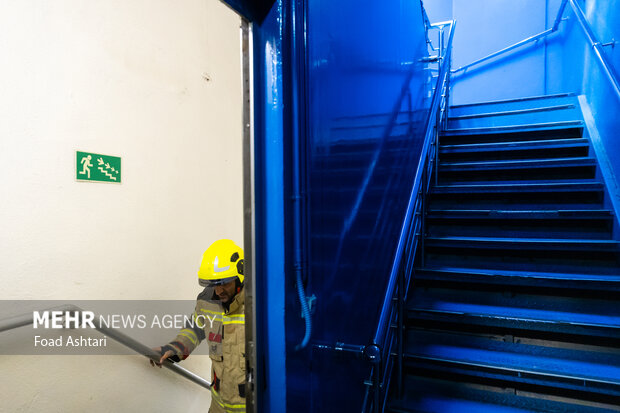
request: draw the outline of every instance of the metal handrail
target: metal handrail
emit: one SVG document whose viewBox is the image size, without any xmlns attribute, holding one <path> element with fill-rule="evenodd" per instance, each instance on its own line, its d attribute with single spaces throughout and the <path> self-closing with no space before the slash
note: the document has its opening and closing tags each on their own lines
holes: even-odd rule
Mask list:
<svg viewBox="0 0 620 413">
<path fill-rule="evenodd" d="M 425 27 L 425 36 L 427 45 L 431 48 L 432 51 L 437 51 L 437 47 L 436 49 L 432 44 L 431 40 L 429 38 L 428 34 L 428 30 L 432 25 L 425 10 L 423 6 L 422 9 L 422 14 L 423 20 Z"/>
<path fill-rule="evenodd" d="M 94 328 L 95 329 L 119 343 L 158 363 L 162 356 L 149 347 L 137 341 L 129 336 L 114 329 L 100 326 Z M 166 359 L 162 365 L 167 368 L 185 378 L 207 389 L 211 390 L 211 383 L 205 379 L 186 369 Z M 6 331 L 28 325 L 33 323 L 34 319 L 33 312 L 0 320 L 0 333 Z M 75 305 L 68 304 L 60 306 L 54 307 L 42 310 L 40 311 L 55 311 L 82 312 L 85 310 Z"/>
<path fill-rule="evenodd" d="M 538 34 L 527 38 L 521 41 L 475 61 L 452 71 L 453 74 L 460 72 L 505 53 L 531 42 L 536 41 L 557 31 L 561 22 L 567 4 L 569 3 L 590 45 L 594 50 L 597 59 L 602 66 L 603 71 L 610 82 L 618 98 L 620 99 L 620 83 L 611 65 L 603 52 L 604 45 L 597 39 L 579 4 L 574 0 L 563 0 L 559 8 L 553 27 Z"/>
<path fill-rule="evenodd" d="M 402 257 L 404 245 L 404 240 L 412 222 L 413 210 L 418 196 L 418 192 L 422 183 L 422 173 L 426 166 L 426 160 L 431 145 L 431 139 L 434 135 L 433 130 L 433 115 L 437 113 L 442 96 L 440 96 L 441 86 L 445 81 L 447 77 L 446 69 L 449 64 L 449 59 L 445 59 L 445 52 L 438 80 L 438 86 L 434 93 L 428 119 L 422 154 L 416 172 L 414 184 L 411 193 L 407 210 L 401 231 L 397 248 L 390 274 L 386 297 L 383 304 L 378 326 L 374 338 L 375 343 L 380 343 L 385 336 L 385 331 L 387 327 L 387 319 L 395 286 L 399 262 Z M 450 50 L 454 32 L 455 22 L 453 22 L 450 29 L 449 39 L 447 44 L 446 51 Z"/>
<path fill-rule="evenodd" d="M 436 173 L 439 131 L 447 118 L 452 44 L 456 22 L 451 20 L 448 40 L 441 53 L 437 83 L 433 96 L 427 120 L 423 145 L 405 216 L 402 225 L 378 322 L 373 341 L 364 351 L 367 359 L 374 363 L 372 377 L 372 386 L 374 390 L 374 398 L 373 405 L 375 412 L 379 411 L 381 403 L 380 391 L 386 391 L 385 380 L 391 370 L 390 356 L 393 338 L 388 329 L 394 318 L 394 298 L 397 293 L 401 312 L 411 276 L 413 262 L 419 242 L 423 244 L 425 199 L 431 183 L 433 171 Z M 370 389 L 368 386 L 362 411 L 365 411 L 369 403 Z M 402 317 L 398 321 L 401 327 L 398 332 L 402 334 Z M 402 345 L 397 357 L 402 358 Z M 402 335 L 398 341 L 402 344 Z"/>
<path fill-rule="evenodd" d="M 498 56 L 528 43 L 536 41 L 553 33 L 557 31 L 559 27 L 564 10 L 568 0 L 563 0 L 559 8 L 553 27 L 538 34 L 527 38 L 512 45 L 486 56 L 471 63 L 464 66 L 459 67 L 458 69 L 452 70 L 452 74 L 462 71 Z"/>
<path fill-rule="evenodd" d="M 582 10 L 575 0 L 569 0 L 572 8 L 584 32 L 596 54 L 606 76 L 611 83 L 618 98 L 620 99 L 620 84 L 617 77 L 616 77 L 612 68 L 604 54 L 602 49 L 603 45 L 597 40 Z"/>
</svg>

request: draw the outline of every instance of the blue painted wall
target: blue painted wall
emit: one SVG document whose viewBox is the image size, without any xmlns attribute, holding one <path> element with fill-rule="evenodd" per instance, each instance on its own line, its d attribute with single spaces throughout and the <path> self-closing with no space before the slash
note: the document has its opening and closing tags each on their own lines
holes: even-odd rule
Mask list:
<svg viewBox="0 0 620 413">
<path fill-rule="evenodd" d="M 455 0 L 453 4 L 453 13 L 458 22 L 458 32 L 454 37 L 453 68 L 458 68 L 530 36 L 545 31 L 545 1 L 535 0 Z M 452 104 L 503 99 L 507 97 L 533 96 L 544 94 L 544 47 L 534 45 L 525 47 L 519 52 L 497 58 L 482 66 L 470 68 L 467 72 L 458 74 L 453 78 L 454 84 L 452 95 Z"/>
<path fill-rule="evenodd" d="M 279 412 L 355 411 L 360 409 L 370 365 L 358 358 L 314 349 L 316 343 L 368 344 L 373 336 L 399 228 L 409 194 L 428 110 L 429 71 L 418 60 L 427 55 L 421 3 L 403 0 L 386 3 L 346 0 L 338 2 L 277 0 L 264 19 L 253 23 L 254 42 L 256 225 L 257 338 L 258 366 L 256 379 L 260 410 Z M 302 268 L 307 295 L 317 297 L 313 320 L 313 336 L 308 348 L 295 350 L 305 333 L 295 279 L 296 268 Z M 298 222 L 295 211 L 301 203 L 306 214 Z M 303 252 L 295 251 L 295 239 L 301 234 Z M 293 258 L 299 254 L 305 261 L 297 265 Z M 295 196 L 295 184 L 301 184 L 299 197 Z M 296 165 L 300 165 L 300 176 L 295 175 Z"/>
<path fill-rule="evenodd" d="M 374 333 L 400 225 L 415 171 L 427 112 L 428 72 L 418 60 L 426 56 L 425 35 L 420 1 L 401 0 L 388 2 L 345 0 L 337 1 L 318 0 L 307 3 L 307 112 L 306 146 L 308 221 L 308 273 L 307 295 L 317 295 L 312 343 L 368 345 Z M 300 352 L 294 351 L 304 332 L 299 303 L 293 293 L 287 296 L 287 411 L 302 412 L 335 411 L 359 411 L 365 389 L 363 382 L 370 372 L 369 365 L 361 359 L 310 347 Z"/>
<path fill-rule="evenodd" d="M 425 9 L 431 23 L 443 21 L 452 20 L 453 16 L 453 0 L 423 0 L 423 5 Z"/>
<path fill-rule="evenodd" d="M 581 93 L 582 87 L 585 46 L 577 21 L 573 18 L 561 23 L 558 32 L 544 39 L 528 45 L 455 75 L 453 81 L 452 104 L 462 104 L 489 100 L 506 99 L 567 92 Z M 517 2 L 510 0 L 426 0 L 425 6 L 431 22 L 454 18 L 458 21 L 458 31 L 454 38 L 453 69 L 458 68 L 552 27 L 562 0 L 522 0 Z"/>
<path fill-rule="evenodd" d="M 557 32 L 545 39 L 546 56 L 545 63 L 546 83 L 545 94 L 551 94 L 569 92 L 577 94 L 582 94 L 582 88 L 584 61 L 584 56 L 586 49 L 583 33 L 568 5 L 563 14 L 564 20 L 560 25 Z M 552 28 L 562 0 L 547 0 L 547 28 Z"/>
<path fill-rule="evenodd" d="M 620 141 L 619 137 L 620 125 L 620 98 L 611 90 L 609 82 L 602 72 L 600 64 L 590 47 L 584 47 L 585 53 L 582 89 L 593 112 L 596 124 L 617 182 L 620 175 Z M 620 39 L 620 2 L 616 0 L 586 0 L 584 11 L 598 40 L 602 43 L 606 43 L 614 39 Z M 620 42 L 614 47 L 605 47 L 605 54 L 618 79 L 620 75 Z M 585 45 L 585 37 L 580 33 L 581 39 L 572 46 L 576 48 L 578 44 Z"/>
</svg>

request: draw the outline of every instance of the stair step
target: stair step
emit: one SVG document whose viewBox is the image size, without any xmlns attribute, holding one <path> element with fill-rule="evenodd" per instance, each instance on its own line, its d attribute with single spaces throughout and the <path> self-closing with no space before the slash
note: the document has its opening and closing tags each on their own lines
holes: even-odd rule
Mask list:
<svg viewBox="0 0 620 413">
<path fill-rule="evenodd" d="M 497 133 L 523 132 L 538 131 L 543 130 L 547 132 L 560 129 L 579 128 L 583 128 L 583 122 L 578 120 L 571 120 L 569 121 L 563 121 L 533 124 L 513 125 L 482 127 L 452 129 L 448 129 L 442 132 L 443 137 L 470 135 L 499 134 Z"/>
<path fill-rule="evenodd" d="M 547 220 L 552 219 L 573 220 L 589 220 L 612 219 L 613 215 L 611 210 L 605 209 L 562 210 L 482 210 L 460 209 L 430 209 L 427 213 L 427 218 L 434 219 L 476 219 L 505 220 L 510 219 L 519 220 L 523 219 L 534 220 Z"/>
<path fill-rule="evenodd" d="M 561 182 L 529 183 L 499 184 L 495 183 L 489 184 L 445 184 L 436 186 L 431 190 L 435 194 L 460 194 L 483 193 L 520 193 L 520 194 L 541 192 L 546 193 L 552 192 L 556 193 L 565 192 L 602 192 L 604 188 L 603 183 L 592 181 L 586 182 Z"/>
<path fill-rule="evenodd" d="M 563 413 L 608 413 L 619 410 L 610 405 L 576 399 L 568 397 L 549 397 L 548 395 L 504 387 L 448 381 L 444 378 L 438 379 L 424 378 L 417 376 L 413 373 L 404 377 L 403 383 L 405 392 L 402 399 L 393 398 L 389 403 L 387 411 L 397 413 L 466 413 L 470 412 L 485 413 L 522 413 L 526 412 Z"/>
<path fill-rule="evenodd" d="M 410 295 L 407 307 L 408 325 L 431 325 L 433 329 L 446 329 L 467 331 L 471 326 L 484 326 L 484 334 L 503 331 L 509 331 L 513 335 L 526 335 L 535 338 L 543 331 L 547 340 L 550 334 L 559 334 L 592 337 L 598 345 L 602 337 L 614 340 L 615 344 L 620 344 L 620 310 L 613 299 L 605 300 L 597 298 L 571 297 L 564 296 L 558 291 L 551 292 L 539 291 L 535 292 L 506 285 L 480 291 L 460 287 L 453 284 L 428 287 L 419 285 Z M 567 301 L 571 302 L 570 306 L 565 305 Z"/>
<path fill-rule="evenodd" d="M 484 269 L 449 267 L 427 267 L 416 270 L 415 279 L 420 281 L 439 282 L 450 282 L 470 284 L 479 284 L 484 286 L 495 285 L 506 285 L 539 288 L 549 288 L 569 290 L 589 291 L 616 292 L 620 291 L 620 270 L 616 275 L 602 274 L 585 274 L 554 272 L 518 271 L 494 269 Z"/>
<path fill-rule="evenodd" d="M 425 264 L 433 267 L 440 266 L 477 268 L 524 271 L 556 272 L 598 274 L 618 274 L 619 256 L 619 241 L 611 240 L 512 238 L 478 237 L 425 237 Z"/>
<path fill-rule="evenodd" d="M 539 345 L 503 341 L 502 337 L 476 336 L 445 332 L 433 332 L 411 328 L 407 333 L 405 356 L 408 364 L 417 369 L 425 368 L 448 375 L 462 374 L 503 381 L 563 388 L 570 390 L 603 394 L 620 398 L 620 353 L 604 351 L 590 351 L 579 349 L 544 347 Z"/>
<path fill-rule="evenodd" d="M 436 237 L 456 235 L 460 236 L 545 238 L 606 239 L 611 239 L 612 231 L 613 217 L 610 210 L 572 210 L 568 211 L 550 210 L 449 210 L 431 209 L 427 214 L 427 234 Z"/>
<path fill-rule="evenodd" d="M 564 103 L 566 104 L 551 105 L 509 110 L 503 110 L 466 114 L 453 116 L 449 116 L 449 121 L 454 121 L 470 119 L 474 119 L 490 117 L 494 117 L 516 115 L 545 112 L 569 109 L 573 109 L 576 107 L 574 103 Z"/>
<path fill-rule="evenodd" d="M 546 122 L 544 124 L 573 121 L 578 121 L 582 118 L 581 113 L 575 102 L 566 104 L 550 106 L 540 106 L 524 109 L 497 110 L 477 111 L 473 113 L 461 115 L 457 114 L 450 114 L 451 118 L 448 121 L 448 130 L 455 130 L 477 128 L 516 126 L 536 124 L 540 122 Z"/>
<path fill-rule="evenodd" d="M 447 171 L 455 172 L 468 171 L 477 171 L 482 170 L 486 171 L 508 169 L 527 169 L 528 171 L 533 169 L 550 168 L 590 167 L 595 167 L 597 163 L 595 159 L 586 157 L 579 158 L 540 159 L 487 161 L 469 162 L 459 162 L 455 163 L 447 162 L 440 163 L 440 173 Z"/>
<path fill-rule="evenodd" d="M 502 181 L 521 182 L 545 180 L 588 179 L 594 179 L 596 175 L 596 159 L 584 158 L 531 159 L 457 162 L 441 162 L 439 169 L 439 179 L 441 183 L 472 182 L 491 182 Z"/>
<path fill-rule="evenodd" d="M 505 128 L 501 130 L 485 130 L 480 128 L 454 131 L 449 133 L 445 131 L 440 134 L 440 146 L 456 146 L 468 144 L 478 144 L 489 143 L 494 144 L 502 142 L 525 142 L 557 140 L 562 140 L 576 138 L 582 138 L 583 134 L 583 125 L 579 122 L 569 125 L 556 125 L 556 127 L 516 129 Z"/>
<path fill-rule="evenodd" d="M 522 210 L 543 209 L 553 210 L 562 209 L 591 209 L 603 207 L 604 184 L 590 179 L 585 180 L 565 181 L 541 181 L 523 183 L 513 181 L 497 182 L 442 183 L 431 190 L 429 207 L 436 209 L 451 209 L 455 208 L 470 209 L 491 209 Z"/>
<path fill-rule="evenodd" d="M 569 158 L 588 157 L 590 151 L 587 139 L 581 138 L 570 138 L 566 139 L 531 141 L 524 140 L 524 141 L 492 143 L 482 143 L 455 145 L 444 145 L 440 147 L 440 151 L 439 158 L 441 162 L 491 161 L 496 160 L 544 159 L 561 158 Z"/>
<path fill-rule="evenodd" d="M 602 206 L 603 191 L 604 187 L 602 183 L 588 179 L 575 182 L 552 181 L 531 183 L 499 182 L 441 184 L 433 188 L 429 199 L 431 208 L 446 209 L 452 209 L 456 207 L 472 209 L 489 209 L 490 207 L 514 210 L 531 210 L 532 208 L 553 210 L 564 209 L 573 209 L 577 210 L 598 208 Z M 359 186 L 347 185 L 333 180 L 326 184 L 320 195 L 330 199 L 330 210 L 335 209 L 341 204 L 343 208 L 349 208 L 355 203 L 359 193 Z M 388 196 L 391 200 L 409 197 L 396 191 L 397 182 L 393 181 L 389 186 L 370 184 L 367 188 L 363 199 L 364 203 L 374 204 L 381 203 L 384 198 Z M 320 216 L 323 212 L 314 208 L 313 215 Z M 373 209 L 366 212 L 377 211 Z"/>
<path fill-rule="evenodd" d="M 576 104 L 577 98 L 574 94 L 568 93 L 562 93 L 560 94 L 528 97 L 524 98 L 496 100 L 492 101 L 476 102 L 451 106 L 449 110 L 450 116 L 458 116 L 481 113 L 526 109 L 537 108 L 544 106 L 553 106 L 567 104 Z"/>
<path fill-rule="evenodd" d="M 618 252 L 619 250 L 620 242 L 613 240 L 596 240 L 584 239 L 580 240 L 564 239 L 510 238 L 478 237 L 427 237 L 425 242 L 427 246 L 440 247 L 477 248 L 492 249 L 541 250 L 586 251 L 595 251 Z"/>
<path fill-rule="evenodd" d="M 536 167 L 529 168 L 525 167 L 513 168 L 481 169 L 459 170 L 445 170 L 440 168 L 438 178 L 439 185 L 452 184 L 468 184 L 509 183 L 533 183 L 543 181 L 547 182 L 556 180 L 563 181 L 567 179 L 578 180 L 593 180 L 596 176 L 596 167 L 592 165 L 581 166 L 559 167 L 554 166 Z"/>
<path fill-rule="evenodd" d="M 519 238 L 544 239 L 550 238 L 572 240 L 612 240 L 611 222 L 598 222 L 594 225 L 590 225 L 589 222 L 577 221 L 568 222 L 564 221 L 542 221 L 532 222 L 528 220 L 514 221 L 491 221 L 487 220 L 479 221 L 451 221 L 443 220 L 438 222 L 434 221 L 427 223 L 425 234 L 431 237 L 451 237 L 455 236 L 466 237 L 476 237 L 495 238 L 499 237 L 512 239 Z"/>
<path fill-rule="evenodd" d="M 454 267 L 476 269 L 482 269 L 492 271 L 499 270 L 503 271 L 510 270 L 528 272 L 548 272 L 569 273 L 618 275 L 618 253 L 614 252 L 579 250 L 570 250 L 566 251 L 538 249 L 530 250 L 509 249 L 503 250 L 479 248 L 467 248 L 459 246 L 449 247 L 431 247 L 427 246 L 425 250 L 425 260 L 424 265 L 431 267 Z"/>
<path fill-rule="evenodd" d="M 526 141 L 516 141 L 468 144 L 454 145 L 440 145 L 440 156 L 446 154 L 476 153 L 487 152 L 493 152 L 506 151 L 511 152 L 517 150 L 553 149 L 558 148 L 588 147 L 589 143 L 586 138 L 569 138 L 565 139 L 544 140 Z"/>
</svg>

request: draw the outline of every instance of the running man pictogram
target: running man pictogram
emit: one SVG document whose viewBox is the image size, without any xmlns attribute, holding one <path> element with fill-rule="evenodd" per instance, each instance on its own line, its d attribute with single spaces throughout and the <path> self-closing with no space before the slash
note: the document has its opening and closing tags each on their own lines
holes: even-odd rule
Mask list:
<svg viewBox="0 0 620 413">
<path fill-rule="evenodd" d="M 85 156 L 81 159 L 81 163 L 83 167 L 83 168 L 81 172 L 78 173 L 82 175 L 87 174 L 87 176 L 90 180 L 90 167 L 94 166 L 90 163 L 91 158 L 92 160 L 92 155 L 87 155 L 89 156 Z"/>
</svg>

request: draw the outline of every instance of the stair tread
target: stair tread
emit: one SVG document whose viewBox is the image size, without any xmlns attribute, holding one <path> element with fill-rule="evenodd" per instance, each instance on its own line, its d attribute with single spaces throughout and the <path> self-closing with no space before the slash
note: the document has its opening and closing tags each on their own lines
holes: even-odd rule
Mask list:
<svg viewBox="0 0 620 413">
<path fill-rule="evenodd" d="M 509 352 L 500 352 L 483 349 L 470 349 L 463 347 L 444 345 L 428 345 L 425 352 L 413 353 L 407 353 L 408 356 L 412 356 L 471 365 L 496 368 L 503 370 L 511 370 L 526 373 L 559 376 L 577 380 L 592 381 L 620 385 L 620 368 L 606 364 L 584 362 L 573 360 L 551 360 L 547 357 L 540 357 L 516 354 Z"/>
<path fill-rule="evenodd" d="M 445 378 L 422 378 L 411 374 L 404 377 L 404 391 L 402 399 L 392 398 L 389 403 L 388 412 L 424 412 L 461 413 L 465 412 L 496 413 L 547 412 L 609 413 L 618 409 L 609 410 L 609 405 L 598 404 L 594 406 L 580 403 L 576 400 L 567 398 L 553 400 L 539 395 L 510 391 L 502 387 L 481 386 L 449 381 Z"/>
<path fill-rule="evenodd" d="M 552 239 L 530 238 L 514 238 L 492 237 L 464 237 L 452 236 L 450 237 L 427 237 L 428 240 L 440 240 L 459 241 L 482 242 L 498 242 L 521 243 L 554 244 L 552 243 L 578 244 L 582 243 L 596 245 L 594 244 L 609 245 L 616 245 L 620 244 L 620 241 L 612 240 L 573 239 Z"/>
<path fill-rule="evenodd" d="M 529 393 L 517 392 L 513 389 L 508 389 L 502 386 L 479 385 L 468 383 L 450 381 L 449 377 L 420 377 L 414 371 L 402 377 L 404 390 L 402 398 L 393 397 L 390 401 L 388 407 L 390 412 L 424 412 L 461 413 L 466 412 L 503 413 L 522 412 L 607 413 L 618 410 L 609 404 L 597 403 L 590 403 L 586 404 L 568 396 L 560 398 L 550 398 L 537 393 Z"/>
<path fill-rule="evenodd" d="M 529 413 L 533 411 L 528 408 L 521 408 L 505 406 L 500 404 L 483 403 L 478 401 L 461 399 L 461 398 L 445 396 L 430 396 L 426 395 L 416 402 L 408 401 L 403 402 L 397 401 L 390 403 L 390 411 L 403 412 L 433 412 L 452 413 L 473 412 L 496 413 Z"/>
<path fill-rule="evenodd" d="M 555 111 L 577 108 L 574 103 L 567 103 L 563 104 L 550 105 L 542 106 L 538 106 L 529 108 L 525 108 L 483 112 L 461 115 L 449 116 L 449 121 L 454 121 L 470 119 L 493 117 L 528 114 L 533 113 Z"/>
<path fill-rule="evenodd" d="M 563 121 L 543 123 L 519 125 L 494 126 L 490 127 L 476 127 L 470 128 L 448 129 L 442 132 L 441 136 L 457 136 L 468 135 L 491 134 L 506 132 L 513 132 L 536 131 L 542 130 L 565 129 L 572 127 L 583 127 L 583 122 L 578 120 L 571 120 L 569 121 Z"/>
<path fill-rule="evenodd" d="M 408 343 L 405 353 L 409 357 L 413 357 L 480 367 L 484 367 L 513 372 L 536 374 L 586 381 L 620 385 L 620 362 L 618 354 L 602 353 L 579 350 L 551 348 L 533 345 L 498 341 L 486 338 L 446 333 L 429 333 L 411 330 L 408 334 Z"/>
<path fill-rule="evenodd" d="M 496 183 L 474 184 L 443 184 L 435 186 L 431 192 L 438 193 L 469 192 L 511 192 L 568 191 L 584 191 L 601 190 L 604 188 L 602 183 L 597 181 L 583 181 L 579 182 L 555 182 L 515 183 Z"/>
<path fill-rule="evenodd" d="M 427 236 L 425 242 L 427 246 L 445 246 L 461 248 L 515 249 L 523 249 L 527 250 L 536 249 L 558 250 L 571 251 L 596 251 L 619 252 L 620 241 L 612 240 L 591 239 L 551 238 L 519 238 L 485 237 L 436 236 Z"/>
<path fill-rule="evenodd" d="M 464 275 L 476 275 L 488 277 L 521 278 L 544 280 L 558 280 L 587 282 L 590 281 L 604 281 L 610 283 L 620 283 L 620 269 L 618 275 L 598 274 L 565 273 L 561 272 L 545 272 L 523 271 L 518 271 L 495 269 L 479 269 L 455 267 L 427 267 L 416 270 L 416 277 L 424 275 L 437 274 Z"/>
<path fill-rule="evenodd" d="M 450 145 L 440 145 L 440 154 L 462 153 L 500 151 L 507 151 L 537 149 L 565 148 L 574 147 L 583 147 L 589 144 L 587 138 L 569 138 L 565 139 L 542 140 L 524 141 L 497 142 L 485 143 L 466 144 Z"/>
<path fill-rule="evenodd" d="M 480 106 L 494 105 L 503 104 L 523 102 L 529 101 L 530 102 L 542 102 L 550 100 L 564 99 L 569 98 L 573 98 L 576 96 L 575 93 L 569 92 L 570 93 L 547 94 L 545 95 L 533 96 L 518 98 L 501 99 L 497 100 L 467 103 L 456 105 L 451 105 L 450 110 L 461 108 L 468 108 Z"/>
<path fill-rule="evenodd" d="M 561 167 L 588 166 L 596 166 L 596 159 L 588 157 L 575 157 L 571 158 L 530 159 L 510 160 L 504 160 L 456 162 L 440 162 L 440 170 L 492 169 L 523 168 L 531 169 L 536 168 Z"/>
<path fill-rule="evenodd" d="M 607 209 L 581 209 L 561 210 L 557 209 L 541 210 L 532 210 L 480 209 L 434 209 L 430 208 L 427 213 L 427 217 L 436 218 L 468 219 L 473 218 L 506 219 L 601 219 L 613 217 L 612 211 Z"/>
<path fill-rule="evenodd" d="M 609 329 L 620 330 L 620 315 L 600 314 L 594 314 L 583 312 L 575 312 L 535 308 L 503 305 L 494 305 L 490 303 L 476 303 L 453 300 L 434 299 L 430 296 L 423 300 L 419 298 L 408 308 L 408 312 L 422 312 L 449 315 L 458 315 L 481 318 L 531 322 L 536 323 L 559 323 L 574 326 L 599 327 Z"/>
<path fill-rule="evenodd" d="M 560 105 L 543 107 L 539 106 L 528 108 L 487 108 L 490 110 L 479 110 L 472 113 L 465 114 L 461 113 L 451 113 L 452 118 L 448 119 L 447 130 L 456 130 L 468 128 L 480 128 L 514 126 L 525 126 L 541 122 L 550 123 L 577 121 L 581 120 L 581 114 L 575 103 L 569 103 Z"/>
</svg>

